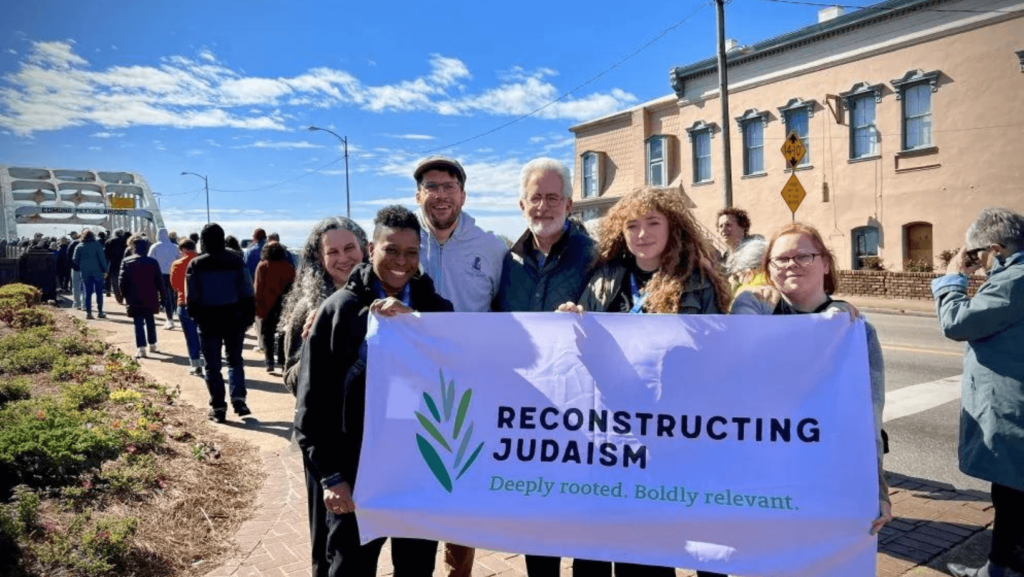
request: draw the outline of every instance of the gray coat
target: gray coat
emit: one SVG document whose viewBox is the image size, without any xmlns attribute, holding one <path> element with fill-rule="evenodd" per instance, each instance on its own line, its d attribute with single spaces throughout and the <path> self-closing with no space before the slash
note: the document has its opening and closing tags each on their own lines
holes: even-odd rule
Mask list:
<svg viewBox="0 0 1024 577">
<path fill-rule="evenodd" d="M 1019 490 L 1024 490 L 1024 252 L 1019 252 L 993 268 L 973 299 L 967 297 L 967 279 L 959 275 L 947 275 L 934 280 L 932 288 L 942 329 L 946 337 L 958 341 L 966 341 L 963 370 L 959 443 L 959 467 L 965 474 Z"/>
<path fill-rule="evenodd" d="M 532 234 L 528 231 L 518 240 L 504 259 L 498 293 L 493 308 L 499 312 L 553 312 L 560 305 L 570 301 L 577 302 L 586 287 L 596 257 L 594 241 L 577 224 L 571 224 L 569 228 L 554 245 L 542 266 L 536 260 Z"/>
</svg>

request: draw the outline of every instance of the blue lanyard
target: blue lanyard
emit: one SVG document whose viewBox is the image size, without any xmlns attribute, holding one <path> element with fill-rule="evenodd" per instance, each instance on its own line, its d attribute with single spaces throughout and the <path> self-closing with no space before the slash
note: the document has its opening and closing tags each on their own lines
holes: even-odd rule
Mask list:
<svg viewBox="0 0 1024 577">
<path fill-rule="evenodd" d="M 648 295 L 648 292 L 642 292 L 639 287 L 634 274 L 629 272 L 630 287 L 634 304 L 628 314 L 643 314 L 643 306 Z"/>
<path fill-rule="evenodd" d="M 412 308 L 411 299 L 410 283 L 406 283 L 398 297 L 401 302 L 407 307 Z M 378 279 L 374 279 L 373 287 L 379 299 L 384 299 L 388 297 Z"/>
</svg>

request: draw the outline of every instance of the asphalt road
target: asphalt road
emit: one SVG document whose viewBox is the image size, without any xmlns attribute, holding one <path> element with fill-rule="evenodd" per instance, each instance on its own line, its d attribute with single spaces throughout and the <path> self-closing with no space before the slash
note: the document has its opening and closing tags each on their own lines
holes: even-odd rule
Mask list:
<svg viewBox="0 0 1024 577">
<path fill-rule="evenodd" d="M 908 476 L 951 485 L 959 489 L 973 489 L 988 492 L 990 484 L 962 474 L 957 467 L 957 449 L 959 414 L 959 377 L 962 373 L 963 344 L 948 340 L 942 335 L 936 318 L 893 314 L 869 313 L 867 317 L 877 330 L 882 344 L 886 367 L 887 404 L 884 427 L 890 438 L 890 452 L 885 459 L 885 470 Z"/>
</svg>

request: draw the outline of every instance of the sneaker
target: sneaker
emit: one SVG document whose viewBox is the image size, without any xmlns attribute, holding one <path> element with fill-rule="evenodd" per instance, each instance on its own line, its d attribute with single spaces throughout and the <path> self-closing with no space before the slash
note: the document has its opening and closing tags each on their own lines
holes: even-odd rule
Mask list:
<svg viewBox="0 0 1024 577">
<path fill-rule="evenodd" d="M 197 376 L 203 379 L 204 375 L 203 368 L 199 366 L 196 366 L 191 368 L 189 374 L 193 376 Z"/>
<path fill-rule="evenodd" d="M 272 373 L 275 371 L 275 367 L 272 365 L 268 366 L 267 365 L 266 369 L 268 373 Z"/>
<path fill-rule="evenodd" d="M 105 313 L 101 312 L 100 311 L 97 315 L 97 318 L 104 319 L 102 318 L 106 318 L 106 317 Z"/>
<path fill-rule="evenodd" d="M 173 320 L 168 320 L 164 325 L 163 329 L 167 330 L 171 330 L 174 328 L 174 324 Z"/>
<path fill-rule="evenodd" d="M 145 347 L 139 347 L 135 355 L 135 359 L 146 358 L 147 356 Z"/>
<path fill-rule="evenodd" d="M 156 343 L 148 345 L 148 348 L 149 352 L 153 352 L 154 353 L 159 352 L 158 347 Z"/>
<path fill-rule="evenodd" d="M 226 409 L 214 409 L 210 408 L 208 415 L 210 420 L 221 424 L 226 423 Z"/>
<path fill-rule="evenodd" d="M 235 413 L 240 417 L 251 415 L 251 410 L 249 409 L 244 401 L 239 401 L 237 402 L 233 402 L 233 408 Z"/>
<path fill-rule="evenodd" d="M 92 313 L 87 313 L 86 318 L 87 320 L 91 320 L 94 319 L 94 315 L 93 317 Z"/>
</svg>

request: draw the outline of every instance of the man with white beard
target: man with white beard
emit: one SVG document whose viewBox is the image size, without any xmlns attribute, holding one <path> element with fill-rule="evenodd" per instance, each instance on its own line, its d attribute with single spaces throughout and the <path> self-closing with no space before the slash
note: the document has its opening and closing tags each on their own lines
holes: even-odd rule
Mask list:
<svg viewBox="0 0 1024 577">
<path fill-rule="evenodd" d="M 527 163 L 521 171 L 519 204 L 528 228 L 504 258 L 498 295 L 494 303 L 494 310 L 502 312 L 551 312 L 564 302 L 577 302 L 585 289 L 595 260 L 596 246 L 582 225 L 567 219 L 572 207 L 572 182 L 567 167 L 554 159 L 538 158 Z"/>
<path fill-rule="evenodd" d="M 422 271 L 430 276 L 439 295 L 452 303 L 455 312 L 485 312 L 490 310 L 492 301 L 497 293 L 503 258 L 507 250 L 506 245 L 492 233 L 482 230 L 471 216 L 461 211 L 466 199 L 466 174 L 459 161 L 441 156 L 432 156 L 419 161 L 413 175 L 417 186 L 416 201 L 419 206 L 418 217 L 421 224 L 420 243 L 420 263 Z M 444 550 L 448 577 L 471 577 L 475 553 L 473 549 L 448 542 Z"/>
</svg>

